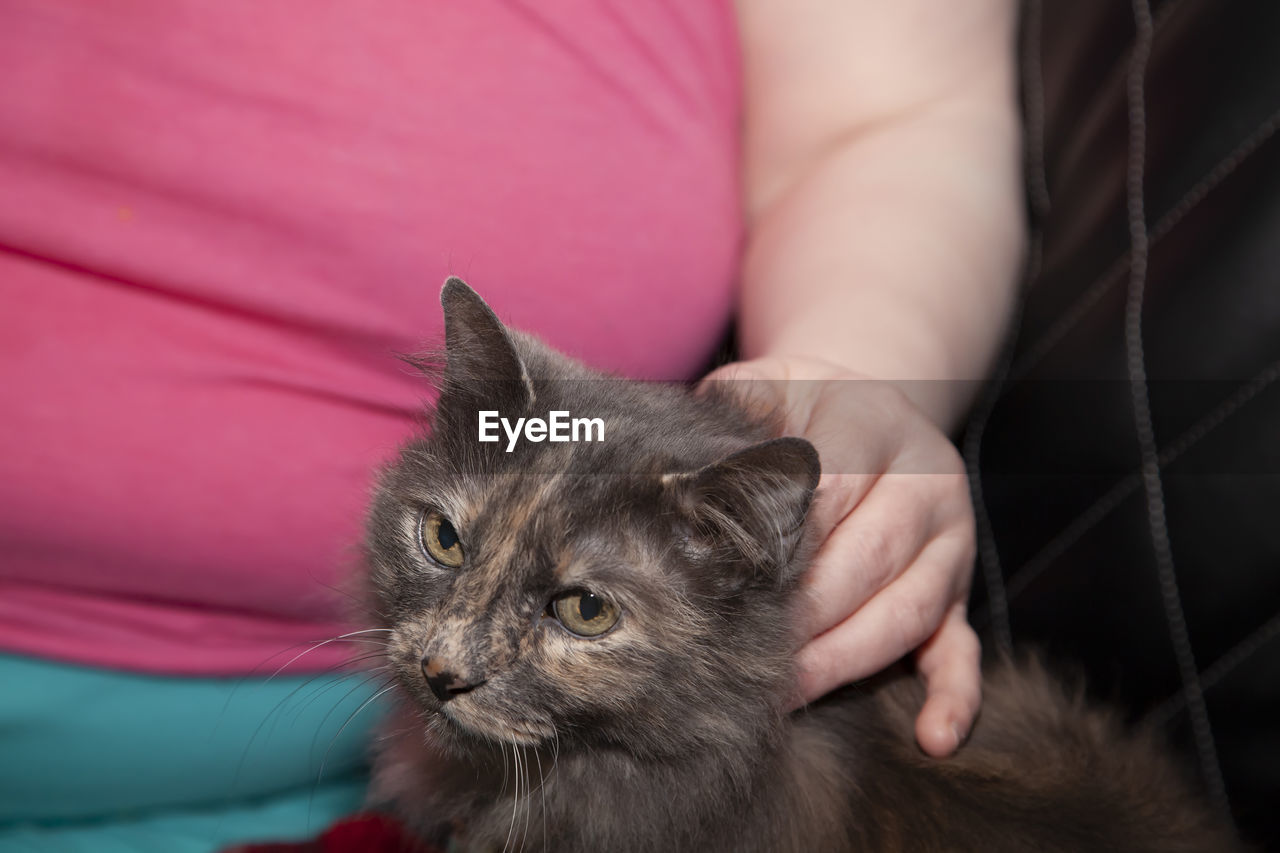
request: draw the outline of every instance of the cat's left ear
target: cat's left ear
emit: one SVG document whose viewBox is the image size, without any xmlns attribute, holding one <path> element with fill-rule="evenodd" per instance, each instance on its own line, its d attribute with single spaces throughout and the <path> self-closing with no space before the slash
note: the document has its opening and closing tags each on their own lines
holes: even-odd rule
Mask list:
<svg viewBox="0 0 1280 853">
<path fill-rule="evenodd" d="M 509 397 L 513 394 L 520 399 L 511 401 L 510 411 L 523 410 L 532 404 L 534 395 L 533 385 L 523 360 L 510 333 L 486 302 L 460 278 L 450 277 L 444 284 L 441 294 L 441 302 L 444 314 L 446 343 L 445 388 L 447 392 L 484 399 L 498 396 Z"/>
<path fill-rule="evenodd" d="M 674 490 L 686 518 L 690 521 L 689 555 L 726 569 L 722 581 L 730 587 L 762 580 L 778 588 L 793 578 L 799 550 L 804 541 L 805 520 L 821 474 L 819 455 L 810 442 L 800 438 L 784 437 L 753 445 L 697 471 L 664 477 L 665 486 Z"/>
</svg>

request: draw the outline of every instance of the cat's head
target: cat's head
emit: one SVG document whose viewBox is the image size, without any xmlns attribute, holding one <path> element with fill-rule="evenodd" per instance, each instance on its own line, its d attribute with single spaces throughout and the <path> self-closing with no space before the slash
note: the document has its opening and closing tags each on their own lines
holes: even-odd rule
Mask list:
<svg viewBox="0 0 1280 853">
<path fill-rule="evenodd" d="M 758 738 L 775 722 L 791 687 L 792 599 L 809 548 L 804 525 L 820 472 L 816 451 L 801 438 L 770 439 L 770 427 L 721 395 L 605 377 L 504 326 L 479 296 L 455 278 L 443 290 L 447 351 L 431 433 L 408 444 L 382 476 L 370 518 L 366 548 L 373 607 L 390 630 L 389 660 L 403 697 L 417 708 L 440 744 L 465 752 L 501 742 L 620 749 L 641 755 L 672 756 Z M 528 432 L 513 442 L 501 426 L 496 441 L 480 441 L 480 413 L 488 411 L 509 422 L 566 412 L 572 437 L 572 419 L 600 419 L 604 429 L 568 441 L 532 440 Z"/>
</svg>

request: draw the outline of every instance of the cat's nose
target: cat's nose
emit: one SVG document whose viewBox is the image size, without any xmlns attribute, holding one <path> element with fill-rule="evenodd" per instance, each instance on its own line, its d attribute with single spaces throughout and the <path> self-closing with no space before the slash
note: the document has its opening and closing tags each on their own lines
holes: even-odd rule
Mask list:
<svg viewBox="0 0 1280 853">
<path fill-rule="evenodd" d="M 458 696 L 471 691 L 485 683 L 485 679 L 474 680 L 469 682 L 465 679 L 448 670 L 444 661 L 437 657 L 426 656 L 422 659 L 421 666 L 426 682 L 434 695 L 442 702 L 446 702 Z"/>
</svg>

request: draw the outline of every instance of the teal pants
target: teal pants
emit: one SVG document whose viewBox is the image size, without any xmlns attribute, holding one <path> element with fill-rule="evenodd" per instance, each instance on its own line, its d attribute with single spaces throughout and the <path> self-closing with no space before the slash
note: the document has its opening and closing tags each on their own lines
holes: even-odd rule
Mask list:
<svg viewBox="0 0 1280 853">
<path fill-rule="evenodd" d="M 360 809 L 366 781 L 366 750 L 381 709 L 373 697 L 383 682 L 352 674 L 234 679 L 155 677 L 80 667 L 0 654 L 0 851 L 30 851 L 42 853 L 210 853 L 230 844 L 263 840 L 298 840 L 318 833 L 335 819 Z"/>
</svg>

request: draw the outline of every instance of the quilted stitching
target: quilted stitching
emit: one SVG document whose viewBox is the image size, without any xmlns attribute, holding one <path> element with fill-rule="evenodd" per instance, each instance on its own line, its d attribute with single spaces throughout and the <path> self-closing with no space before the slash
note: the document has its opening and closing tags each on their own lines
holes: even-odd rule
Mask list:
<svg viewBox="0 0 1280 853">
<path fill-rule="evenodd" d="M 1141 485 L 1141 472 L 1134 472 L 1119 481 L 1093 504 L 1075 518 L 1031 558 L 1011 574 L 1007 582 L 1007 595 L 1010 601 L 1014 600 L 1047 568 L 1092 528 L 1102 521 Z M 1271 364 L 1211 411 L 1160 452 L 1159 465 L 1165 469 L 1188 450 L 1232 417 L 1280 377 L 1280 359 Z"/>
<path fill-rule="evenodd" d="M 1280 612 L 1265 622 L 1238 644 L 1201 672 L 1200 677 L 1203 688 L 1207 691 L 1220 682 L 1232 671 L 1269 643 L 1280 638 Z M 1185 695 L 1179 692 L 1151 710 L 1145 718 L 1148 722 L 1158 726 L 1167 725 L 1175 716 L 1186 708 Z"/>
<path fill-rule="evenodd" d="M 1178 11 L 1196 7 L 1181 0 L 1163 3 L 1153 21 L 1148 0 L 1132 0 L 1138 38 L 1117 71 L 1125 73 L 1130 106 L 1128 192 L 1130 244 L 1015 361 L 1014 348 L 1023 324 L 1025 287 L 1014 314 L 1013 335 L 965 432 L 963 452 L 971 480 L 978 527 L 979 560 L 990 634 L 1002 648 L 1013 644 L 1009 607 L 1040 574 L 1141 488 L 1146 499 L 1149 538 L 1159 579 L 1159 594 L 1182 688 L 1148 712 L 1147 721 L 1162 726 L 1187 712 L 1196 754 L 1212 796 L 1225 807 L 1227 799 L 1213 729 L 1205 703 L 1205 692 L 1220 685 L 1263 649 L 1271 655 L 1280 639 L 1280 613 L 1264 618 L 1246 637 L 1206 667 L 1198 666 L 1180 595 L 1173 548 L 1165 516 L 1161 471 L 1233 418 L 1280 378 L 1280 360 L 1271 363 L 1226 398 L 1209 407 L 1196 423 L 1160 449 L 1152 421 L 1141 323 L 1148 254 L 1232 177 L 1280 134 L 1280 109 L 1275 110 L 1240 138 L 1233 148 L 1199 176 L 1151 228 L 1146 226 L 1143 204 L 1145 114 L 1141 105 L 1146 96 L 1144 66 L 1157 31 Z M 1142 450 L 1142 469 L 1117 480 L 1108 491 L 1072 519 L 1006 579 L 980 479 L 984 431 L 1010 385 L 1024 378 L 1080 324 L 1122 280 L 1128 283 L 1125 317 L 1126 354 L 1130 371 L 1134 429 Z M 1022 65 L 1028 199 L 1035 224 L 1044 222 L 1053 201 L 1045 159 L 1046 110 L 1041 48 L 1043 3 L 1032 0 L 1025 5 Z M 1033 230 L 1025 281 L 1035 282 L 1041 273 L 1041 231 Z"/>
<path fill-rule="evenodd" d="M 1157 223 L 1149 232 L 1149 244 L 1153 245 L 1164 238 L 1196 207 L 1280 130 L 1280 109 L 1277 109 L 1186 193 L 1179 200 Z M 1082 320 L 1107 292 L 1123 280 L 1130 267 L 1130 253 L 1126 252 L 1118 257 L 1097 280 L 1084 290 L 1074 303 L 1026 351 L 1011 370 L 1011 381 L 1022 379 Z"/>
<path fill-rule="evenodd" d="M 1205 701 L 1176 576 L 1171 537 L 1168 530 L 1161 470 L 1151 412 L 1143 337 L 1142 312 L 1146 290 L 1147 265 L 1150 242 L 1145 209 L 1146 140 L 1146 71 L 1154 35 L 1149 0 L 1132 0 L 1137 33 L 1127 84 L 1129 112 L 1129 161 L 1127 175 L 1127 200 L 1130 234 L 1129 291 L 1126 304 L 1124 338 L 1135 425 L 1142 461 L 1142 479 L 1146 498 L 1149 533 L 1155 556 L 1163 606 L 1193 731 L 1196 749 L 1210 797 L 1227 813 L 1227 800 L 1220 760 Z"/>
</svg>

